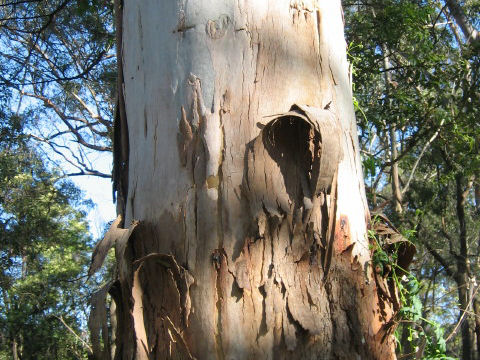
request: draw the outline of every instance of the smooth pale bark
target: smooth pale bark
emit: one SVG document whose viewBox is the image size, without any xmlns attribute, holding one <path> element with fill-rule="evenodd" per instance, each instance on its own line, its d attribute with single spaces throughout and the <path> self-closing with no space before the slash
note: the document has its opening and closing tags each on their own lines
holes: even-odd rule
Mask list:
<svg viewBox="0 0 480 360">
<path fill-rule="evenodd" d="M 390 158 L 391 166 L 392 201 L 394 205 L 395 213 L 398 215 L 402 214 L 403 210 L 402 203 L 403 199 L 399 176 L 398 163 L 397 156 L 398 158 L 398 153 L 397 146 L 398 146 L 395 121 L 392 121 L 389 125 Z M 390 71 L 391 65 L 389 59 L 389 52 L 386 45 L 382 45 L 384 68 L 385 89 L 386 91 L 388 103 L 388 107 L 391 107 L 391 89 L 393 85 L 392 74 Z M 372 10 L 374 17 L 375 15 L 374 10 Z"/>
<path fill-rule="evenodd" d="M 369 263 L 370 251 L 366 233 L 369 214 L 365 196 L 347 62 L 340 1 L 125 1 L 123 12 L 123 85 L 128 126 L 129 162 L 121 167 L 128 170 L 128 183 L 122 226 L 132 230 L 116 241 L 117 281 L 109 291 L 116 303 L 116 357 L 123 359 L 172 358 L 191 359 L 395 359 L 390 302 L 378 293 Z M 295 103 L 312 113 L 298 112 L 280 117 L 272 115 L 287 113 Z M 115 131 L 127 132 L 126 125 Z"/>
<path fill-rule="evenodd" d="M 468 312 L 470 304 L 472 285 L 469 280 L 470 266 L 468 256 L 467 225 L 466 226 L 465 206 L 468 194 L 472 186 L 472 182 L 468 182 L 466 189 L 463 188 L 464 177 L 461 175 L 456 175 L 456 197 L 457 201 L 456 208 L 457 216 L 459 223 L 459 239 L 460 251 L 457 257 L 457 271 L 455 275 L 455 280 L 457 284 L 460 309 L 459 319 L 465 317 L 461 324 L 462 346 L 462 359 L 468 360 L 472 359 L 472 342 L 470 330 L 470 324 L 468 320 L 469 315 L 463 312 Z"/>
<path fill-rule="evenodd" d="M 478 30 L 474 29 L 461 7 L 456 0 L 446 0 L 445 2 L 449 10 L 455 21 L 459 26 L 466 40 L 466 44 L 475 43 L 478 39 Z"/>
</svg>

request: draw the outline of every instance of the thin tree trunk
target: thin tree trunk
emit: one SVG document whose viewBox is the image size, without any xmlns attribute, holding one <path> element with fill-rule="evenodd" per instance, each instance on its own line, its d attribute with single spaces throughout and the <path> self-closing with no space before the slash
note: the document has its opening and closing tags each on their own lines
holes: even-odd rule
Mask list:
<svg viewBox="0 0 480 360">
<path fill-rule="evenodd" d="M 398 163 L 396 159 L 398 155 L 397 147 L 396 124 L 392 123 L 390 126 L 390 134 L 391 156 L 391 161 L 394 161 L 391 168 L 392 184 L 392 190 L 394 201 L 394 205 L 395 211 L 398 215 L 403 213 L 403 209 L 402 205 L 403 197 L 400 182 L 398 167 Z"/>
<path fill-rule="evenodd" d="M 475 206 L 477 210 L 477 212 L 480 212 L 480 184 L 476 183 L 478 184 L 475 184 L 474 188 L 475 202 Z M 477 176 L 476 179 L 477 182 L 480 181 L 480 176 Z"/>
<path fill-rule="evenodd" d="M 462 320 L 461 326 L 462 348 L 462 359 L 469 360 L 471 359 L 472 350 L 470 328 L 469 322 L 468 320 L 469 316 L 465 315 Z M 469 302 L 468 293 L 468 283 L 465 274 L 458 274 L 456 280 L 457 285 L 458 289 L 459 302 L 461 313 L 460 311 L 459 319 L 461 319 L 463 314 L 466 310 Z M 464 268 L 461 265 L 460 268 Z"/>
<path fill-rule="evenodd" d="M 397 144 L 396 123 L 389 118 L 390 125 L 389 123 L 390 155 L 391 153 L 390 160 L 392 163 L 391 167 L 392 189 L 392 194 L 394 209 L 397 215 L 401 214 L 403 212 L 402 203 L 403 199 L 399 177 L 398 164 L 396 160 L 398 156 Z M 391 73 L 388 69 L 391 67 L 388 54 L 388 50 L 386 45 L 382 45 L 383 56 L 384 60 L 384 71 L 385 87 L 389 103 L 389 107 L 391 107 L 391 90 L 393 81 Z"/>
<path fill-rule="evenodd" d="M 117 280 L 109 291 L 117 304 L 116 359 L 160 359 L 395 359 L 391 302 L 379 294 L 372 274 L 366 229 L 369 217 L 365 196 L 346 56 L 340 1 L 212 1 L 126 2 L 124 7 L 122 50 L 126 114 L 128 125 L 128 197 L 120 213 L 125 214 L 124 227 L 131 230 L 111 229 L 116 235 Z M 126 125 L 114 131 L 127 132 Z"/>
<path fill-rule="evenodd" d="M 475 298 L 473 302 L 473 307 L 475 319 L 475 334 L 477 350 L 476 351 L 476 359 L 480 359 L 480 302 L 479 302 L 477 297 L 475 295 Z"/>
<path fill-rule="evenodd" d="M 468 257 L 467 232 L 465 214 L 465 203 L 468 192 L 463 189 L 463 177 L 457 174 L 456 178 L 457 216 L 459 222 L 460 236 L 459 234 L 460 252 L 457 258 L 457 271 L 455 277 L 458 289 L 459 301 L 461 311 L 460 318 L 467 309 L 469 302 L 469 287 L 468 276 L 469 272 Z M 466 360 L 470 360 L 472 355 L 472 350 L 470 328 L 468 317 L 466 315 L 461 325 L 462 345 L 462 359 Z M 471 188 L 469 184 L 467 188 Z"/>
<path fill-rule="evenodd" d="M 13 338 L 12 345 L 12 352 L 13 360 L 18 360 L 20 359 L 18 351 L 18 344 L 16 338 Z"/>
</svg>

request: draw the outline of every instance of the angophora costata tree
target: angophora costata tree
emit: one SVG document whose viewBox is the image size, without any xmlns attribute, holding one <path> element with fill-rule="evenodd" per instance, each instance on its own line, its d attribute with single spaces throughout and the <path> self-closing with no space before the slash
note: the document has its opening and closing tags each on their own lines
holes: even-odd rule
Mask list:
<svg viewBox="0 0 480 360">
<path fill-rule="evenodd" d="M 246 359 L 395 358 L 390 326 L 395 302 L 379 289 L 371 265 L 371 252 L 366 234 L 369 215 L 365 197 L 353 108 L 340 1 L 268 1 L 251 3 L 239 1 L 126 2 L 117 4 L 117 31 L 123 47 L 119 51 L 122 59 L 119 80 L 124 91 L 115 132 L 115 181 L 119 202 L 119 217 L 95 251 L 91 273 L 100 266 L 110 246 L 116 247 L 116 278 L 96 294 L 91 322 L 94 348 L 100 356 L 124 358 Z M 111 320 L 113 339 L 109 338 L 104 301 L 108 291 L 112 299 Z M 102 326 L 103 348 L 99 339 Z"/>
</svg>

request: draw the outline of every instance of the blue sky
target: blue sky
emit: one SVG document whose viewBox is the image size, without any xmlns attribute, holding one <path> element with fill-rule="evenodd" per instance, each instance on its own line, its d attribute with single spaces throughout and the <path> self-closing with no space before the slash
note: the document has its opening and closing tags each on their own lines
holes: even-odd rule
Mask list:
<svg viewBox="0 0 480 360">
<path fill-rule="evenodd" d="M 99 239 L 104 233 L 106 224 L 110 221 L 115 219 L 116 215 L 115 205 L 113 202 L 111 179 L 95 176 L 83 175 L 70 177 L 73 183 L 84 192 L 85 199 L 92 200 L 95 205 L 88 213 L 89 228 L 94 240 Z M 111 174 L 112 170 L 112 153 L 93 151 L 83 148 L 86 162 L 92 168 L 106 174 Z M 65 173 L 75 173 L 79 170 L 72 166 L 45 144 L 32 142 L 39 151 L 49 162 L 53 168 L 58 167 Z M 41 118 L 39 117 L 33 121 L 28 130 L 34 135 L 49 138 L 42 133 L 59 132 L 69 130 L 60 122 L 52 122 L 49 117 Z M 26 110 L 29 106 L 39 104 L 38 100 L 33 99 L 26 97 L 20 97 L 19 94 L 15 94 L 12 109 L 13 112 L 21 112 Z M 66 137 L 63 141 L 58 141 L 63 148 L 62 152 L 68 155 L 67 147 L 74 153 L 81 149 L 74 139 Z M 47 126 L 52 126 L 52 130 Z"/>
<path fill-rule="evenodd" d="M 88 219 L 90 230 L 94 239 L 98 239 L 102 235 L 106 225 L 110 221 L 116 218 L 115 204 L 113 203 L 112 192 L 112 184 L 111 179 L 102 178 L 94 176 L 78 176 L 70 179 L 81 189 L 85 192 L 85 197 L 91 200 L 95 203 L 95 207 L 91 209 L 88 215 Z M 95 160 L 95 168 L 105 171 L 111 172 L 112 162 L 112 158 L 110 153 L 104 153 Z"/>
</svg>

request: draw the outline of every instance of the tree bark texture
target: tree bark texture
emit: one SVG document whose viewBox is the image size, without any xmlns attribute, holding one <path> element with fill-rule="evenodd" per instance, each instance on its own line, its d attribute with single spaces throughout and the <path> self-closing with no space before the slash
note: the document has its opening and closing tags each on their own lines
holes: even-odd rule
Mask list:
<svg viewBox="0 0 480 360">
<path fill-rule="evenodd" d="M 395 359 L 392 331 L 392 304 L 378 291 L 369 263 L 371 255 L 366 233 L 369 214 L 365 196 L 349 78 L 340 1 L 201 1 L 164 1 L 124 2 L 122 51 L 125 105 L 129 145 L 128 184 L 123 217 L 109 232 L 108 243 L 116 248 L 117 276 L 109 291 L 116 304 L 115 359 Z"/>
<path fill-rule="evenodd" d="M 460 252 L 457 258 L 457 270 L 455 278 L 457 284 L 460 309 L 459 319 L 461 319 L 464 312 L 467 312 L 470 303 L 470 288 L 469 275 L 470 271 L 469 267 L 468 256 L 467 227 L 465 213 L 465 205 L 467 196 L 472 184 L 468 184 L 465 191 L 463 187 L 464 178 L 460 173 L 456 177 L 456 194 L 457 202 L 456 210 L 459 223 L 459 238 Z M 462 346 L 462 359 L 469 360 L 472 358 L 472 343 L 469 319 L 468 313 L 466 313 L 461 324 Z"/>
<path fill-rule="evenodd" d="M 480 304 L 476 295 L 473 301 L 473 307 L 474 317 L 475 327 L 474 331 L 476 343 L 476 354 L 475 358 L 480 360 Z"/>
</svg>

